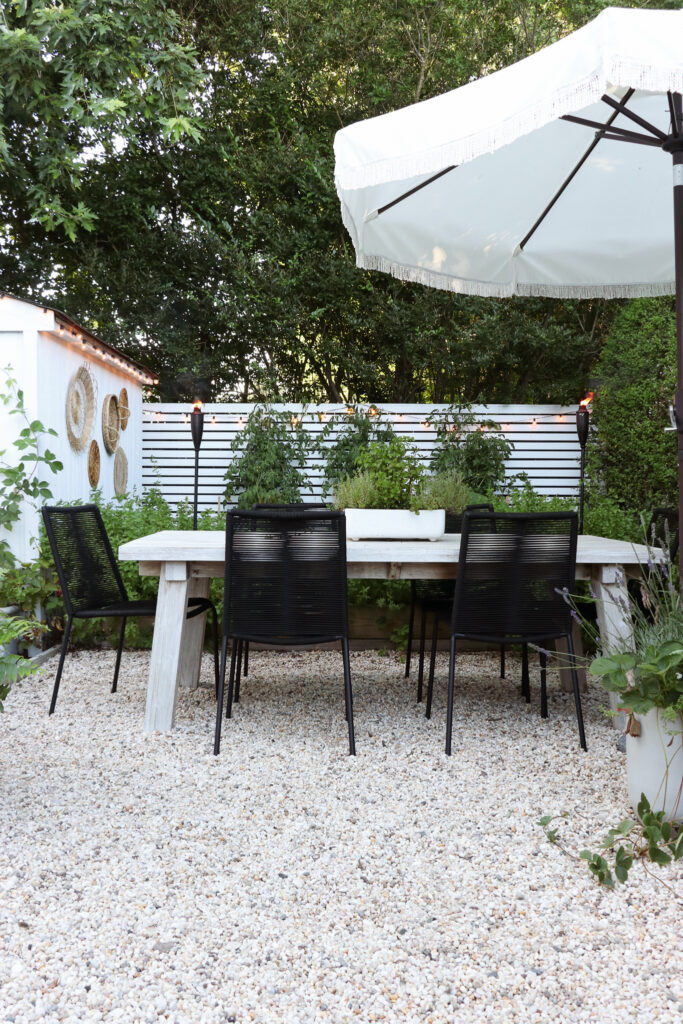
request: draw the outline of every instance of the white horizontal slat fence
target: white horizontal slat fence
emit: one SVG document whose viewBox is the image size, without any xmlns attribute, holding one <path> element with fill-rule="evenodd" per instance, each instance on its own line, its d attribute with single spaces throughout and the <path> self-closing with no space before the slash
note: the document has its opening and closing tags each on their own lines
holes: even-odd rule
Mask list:
<svg viewBox="0 0 683 1024">
<path fill-rule="evenodd" d="M 495 420 L 514 448 L 505 468 L 509 477 L 524 471 L 537 491 L 550 495 L 574 496 L 578 494 L 580 453 L 575 424 L 576 406 L 534 405 L 489 405 L 471 407 L 476 421 Z M 173 506 L 185 499 L 192 501 L 194 482 L 194 454 L 190 426 L 191 405 L 186 404 L 146 404 L 143 408 L 142 458 L 142 483 L 145 490 L 157 485 L 166 499 Z M 250 404 L 204 404 L 204 431 L 199 460 L 199 508 L 224 507 L 224 474 L 233 456 L 230 445 L 237 433 L 243 430 L 254 407 Z M 376 405 L 384 422 L 417 445 L 423 463 L 428 464 L 436 439 L 436 430 L 426 420 L 439 414 L 445 415 L 449 407 L 445 405 Z M 318 438 L 331 416 L 345 412 L 346 406 L 285 404 L 272 406 L 300 418 L 304 428 Z M 325 460 L 318 454 L 311 457 L 307 465 L 309 488 L 301 494 L 305 501 L 320 499 Z M 333 443 L 335 436 L 332 432 L 328 443 Z"/>
</svg>

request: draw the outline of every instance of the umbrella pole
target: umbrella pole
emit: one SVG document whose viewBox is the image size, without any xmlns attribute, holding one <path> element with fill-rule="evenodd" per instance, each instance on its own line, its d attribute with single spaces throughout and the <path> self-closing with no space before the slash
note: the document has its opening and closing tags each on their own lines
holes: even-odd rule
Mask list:
<svg viewBox="0 0 683 1024">
<path fill-rule="evenodd" d="M 675 252 L 676 312 L 677 367 L 677 387 L 674 404 L 678 444 L 678 487 L 679 533 L 683 523 L 683 149 L 673 152 L 674 242 Z M 681 585 L 683 586 L 683 545 L 679 545 L 679 564 Z M 674 95 L 680 118 L 681 95 Z"/>
</svg>

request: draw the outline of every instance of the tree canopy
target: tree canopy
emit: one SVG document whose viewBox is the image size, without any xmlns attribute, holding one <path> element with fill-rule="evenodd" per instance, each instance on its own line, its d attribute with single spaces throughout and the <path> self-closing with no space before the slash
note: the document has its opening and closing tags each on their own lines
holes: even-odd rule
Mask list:
<svg viewBox="0 0 683 1024">
<path fill-rule="evenodd" d="M 575 400 L 581 393 L 617 304 L 530 299 L 490 300 L 441 293 L 356 268 L 350 241 L 342 225 L 333 179 L 333 136 L 341 126 L 443 92 L 514 61 L 581 25 L 607 4 L 601 0 L 323 0 L 175 0 L 73 0 L 68 7 L 45 0 L 13 0 L 1 17 L 0 211 L 5 226 L 0 245 L 0 271 L 5 290 L 47 298 L 159 373 L 161 399 L 224 398 L 352 401 Z"/>
</svg>

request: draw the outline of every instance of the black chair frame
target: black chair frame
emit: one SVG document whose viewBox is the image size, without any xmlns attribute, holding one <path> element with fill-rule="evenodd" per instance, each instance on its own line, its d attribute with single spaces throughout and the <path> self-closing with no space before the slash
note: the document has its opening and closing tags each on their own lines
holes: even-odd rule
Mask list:
<svg viewBox="0 0 683 1024">
<path fill-rule="evenodd" d="M 226 514 L 226 543 L 223 620 L 217 711 L 214 741 L 214 755 L 219 754 L 227 665 L 228 641 L 232 641 L 225 718 L 232 718 L 233 703 L 237 703 L 242 656 L 249 643 L 268 644 L 282 646 L 340 642 L 343 660 L 345 715 L 348 727 L 349 753 L 355 755 L 355 743 L 348 635 L 345 516 L 343 512 L 299 506 L 258 507 L 248 511 L 232 510 Z M 299 584 L 289 546 L 289 533 L 314 528 L 316 523 L 335 525 L 339 544 L 334 559 L 329 560 L 329 577 L 335 584 L 337 607 L 330 612 L 329 627 L 313 633 L 302 627 L 295 601 Z M 274 610 L 273 621 L 283 627 L 277 632 L 259 627 L 247 617 L 256 607 L 250 600 L 258 601 L 258 586 L 252 582 L 239 580 L 239 565 L 234 542 L 236 533 L 251 530 L 265 533 L 282 531 L 286 538 L 282 547 L 282 559 L 273 560 L 269 578 L 276 578 L 275 564 L 286 565 L 279 578 L 279 608 Z M 240 623 L 233 605 L 233 586 L 241 588 L 239 610 Z M 311 602 L 320 611 L 324 605 L 315 601 L 315 580 L 310 580 Z M 328 624 L 321 618 L 321 626 Z"/>
<path fill-rule="evenodd" d="M 44 506 L 41 512 L 62 592 L 67 617 L 49 711 L 51 716 L 55 709 L 66 655 L 74 619 L 122 618 L 111 692 L 116 693 L 127 620 L 132 617 L 154 616 L 156 612 L 156 599 L 130 601 L 99 509 L 95 504 L 77 506 Z M 188 600 L 187 619 L 208 612 L 212 613 L 215 687 L 217 694 L 219 673 L 217 612 L 213 603 L 207 598 L 194 597 Z M 74 544 L 76 557 L 67 558 L 67 544 Z"/>
<path fill-rule="evenodd" d="M 451 755 L 456 643 L 459 638 L 509 645 L 531 644 L 539 647 L 541 672 L 541 717 L 548 718 L 545 644 L 560 638 L 566 640 L 581 749 L 587 750 L 580 693 L 572 634 L 571 608 L 562 596 L 562 589 L 573 591 L 579 518 L 575 512 L 557 513 L 494 513 L 472 511 L 464 514 L 458 573 L 452 610 L 448 684 L 446 739 L 445 750 L 447 755 Z M 460 627 L 461 620 L 472 606 L 472 586 L 468 578 L 470 538 L 474 536 L 480 541 L 495 543 L 501 540 L 501 528 L 506 527 L 516 536 L 522 535 L 526 529 L 533 530 L 546 524 L 551 527 L 554 521 L 567 531 L 566 557 L 558 569 L 557 585 L 553 586 L 555 597 L 543 607 L 539 602 L 537 628 L 511 631 L 487 630 L 486 626 L 464 629 Z M 520 622 L 518 610 L 525 600 L 524 587 L 518 584 L 505 592 L 505 600 L 512 598 L 516 613 L 510 616 L 511 622 Z M 430 673 L 427 701 L 427 714 L 431 714 L 433 687 L 433 669 Z M 519 565 L 510 560 L 512 577 L 519 571 Z M 549 616 L 544 624 L 541 618 L 544 608 Z M 480 529 L 486 520 L 492 521 L 486 530 Z M 432 669 L 436 643 L 432 640 Z M 528 686 L 528 666 L 526 670 Z"/>
</svg>

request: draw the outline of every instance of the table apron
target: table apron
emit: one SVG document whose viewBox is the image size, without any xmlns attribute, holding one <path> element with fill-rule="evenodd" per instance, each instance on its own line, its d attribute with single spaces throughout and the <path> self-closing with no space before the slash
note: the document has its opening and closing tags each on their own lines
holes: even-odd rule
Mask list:
<svg viewBox="0 0 683 1024">
<path fill-rule="evenodd" d="M 457 563 L 365 562 L 348 562 L 347 567 L 348 578 L 405 580 L 418 579 L 435 580 L 454 579 L 457 574 Z M 576 580 L 589 580 L 602 576 L 603 583 L 614 583 L 616 574 L 620 569 L 627 576 L 640 576 L 640 567 L 636 565 L 629 566 L 593 565 L 587 563 L 576 566 Z M 174 573 L 182 573 L 181 565 L 187 564 L 189 578 L 222 578 L 224 574 L 224 563 L 217 561 L 199 561 L 186 563 L 174 562 Z M 158 561 L 140 561 L 139 570 L 141 576 L 160 576 L 162 563 Z"/>
</svg>

